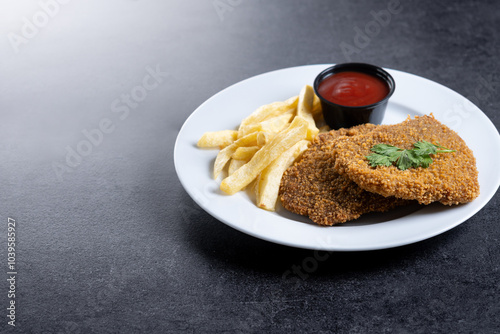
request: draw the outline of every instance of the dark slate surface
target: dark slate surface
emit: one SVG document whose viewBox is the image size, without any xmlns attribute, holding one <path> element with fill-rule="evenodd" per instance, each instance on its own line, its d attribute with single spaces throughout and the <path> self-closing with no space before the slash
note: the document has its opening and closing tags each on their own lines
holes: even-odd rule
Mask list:
<svg viewBox="0 0 500 334">
<path fill-rule="evenodd" d="M 69 1 L 44 0 L 28 4 L 14 1 L 0 3 L 0 109 L 3 117 L 0 123 L 0 221 L 0 256 L 4 273 L 0 299 L 0 332 L 49 333 L 264 333 L 269 332 L 366 333 L 500 333 L 500 260 L 499 198 L 498 194 L 477 214 L 453 230 L 423 242 L 394 249 L 357 253 L 320 253 L 277 245 L 242 234 L 217 221 L 198 207 L 184 191 L 174 171 L 173 148 L 178 131 L 191 112 L 214 93 L 245 78 L 276 69 L 307 64 L 362 61 L 417 74 L 447 86 L 474 101 L 499 128 L 499 69 L 500 7 L 496 1 L 351 1 L 261 1 L 237 0 L 169 1 L 151 0 Z M 8 326 L 7 224 L 8 218 L 16 219 L 16 327 Z M 316 256 L 323 256 L 315 271 L 284 281 L 283 274 Z M 394 7 L 398 9 L 376 30 L 373 14 Z M 375 28 L 371 37 L 363 42 L 357 34 L 358 29 Z M 475 91 L 487 85 L 489 93 L 477 98 Z M 91 146 L 84 144 L 86 133 L 94 138 Z M 143 81 L 150 72 L 156 72 L 155 80 Z M 80 150 L 86 156 L 74 157 L 74 150 Z M 126 100 L 133 92 L 140 101 Z M 345 51 L 347 44 L 357 48 Z"/>
</svg>

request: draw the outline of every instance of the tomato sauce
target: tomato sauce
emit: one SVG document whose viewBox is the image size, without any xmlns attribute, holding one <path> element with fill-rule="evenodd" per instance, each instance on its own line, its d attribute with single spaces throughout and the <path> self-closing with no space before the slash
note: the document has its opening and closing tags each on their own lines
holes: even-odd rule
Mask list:
<svg viewBox="0 0 500 334">
<path fill-rule="evenodd" d="M 344 71 L 326 77 L 319 85 L 318 89 L 318 93 L 325 99 L 336 104 L 353 107 L 370 105 L 380 101 L 386 97 L 389 93 L 389 87 L 384 81 L 374 76 L 359 72 L 349 71 Z"/>
</svg>

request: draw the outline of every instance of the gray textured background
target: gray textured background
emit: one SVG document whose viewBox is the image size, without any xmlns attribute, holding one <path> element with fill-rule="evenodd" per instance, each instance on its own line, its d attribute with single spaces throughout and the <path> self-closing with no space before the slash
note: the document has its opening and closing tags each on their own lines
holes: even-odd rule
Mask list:
<svg viewBox="0 0 500 334">
<path fill-rule="evenodd" d="M 473 100 L 498 128 L 499 83 L 500 29 L 500 5 L 494 1 L 401 1 L 401 11 L 350 58 L 341 50 L 341 43 L 354 45 L 357 29 L 363 29 L 374 19 L 370 11 L 386 10 L 392 1 L 273 1 L 223 0 L 171 1 L 149 0 L 70 1 L 43 0 L 36 2 L 3 1 L 0 5 L 0 180 L 0 262 L 7 279 L 7 218 L 17 221 L 17 328 L 6 325 L 7 283 L 3 278 L 0 292 L 0 332 L 51 333 L 180 333 L 314 332 L 319 333 L 500 333 L 499 261 L 500 257 L 499 200 L 498 194 L 477 215 L 447 233 L 413 245 L 383 251 L 354 253 L 333 253 L 303 280 L 282 280 L 283 273 L 315 254 L 311 251 L 272 244 L 237 232 L 203 212 L 181 187 L 173 167 L 173 146 L 180 127 L 194 109 L 215 93 L 243 79 L 272 70 L 306 64 L 361 61 L 408 72 L 434 80 Z M 103 124 L 108 131 L 90 147 L 84 145 L 85 133 Z M 146 91 L 139 89 L 150 70 L 159 70 L 156 87 Z M 80 159 L 65 161 L 70 149 L 87 153 Z M 147 93 L 137 103 L 121 101 L 131 94 Z M 477 99 L 475 90 L 491 92 Z"/>
</svg>

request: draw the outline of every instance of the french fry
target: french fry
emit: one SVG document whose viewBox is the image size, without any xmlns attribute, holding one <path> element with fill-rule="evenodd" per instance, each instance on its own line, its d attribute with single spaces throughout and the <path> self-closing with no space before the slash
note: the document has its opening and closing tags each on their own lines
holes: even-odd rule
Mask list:
<svg viewBox="0 0 500 334">
<path fill-rule="evenodd" d="M 233 174 L 236 170 L 248 162 L 250 160 L 245 160 L 231 159 L 229 163 L 228 170 L 228 175 L 229 175 Z"/>
<path fill-rule="evenodd" d="M 239 138 L 245 135 L 244 129 L 250 125 L 259 123 L 268 119 L 282 114 L 290 110 L 294 110 L 297 106 L 298 100 L 298 95 L 285 101 L 275 102 L 265 105 L 260 107 L 242 121 L 239 128 L 238 133 L 238 138 Z"/>
<path fill-rule="evenodd" d="M 256 146 L 258 143 L 259 132 L 254 132 L 235 141 L 235 142 L 221 150 L 218 154 L 215 161 L 214 165 L 213 178 L 217 179 L 227 163 L 231 158 L 234 153 L 238 147 L 245 146 Z"/>
<path fill-rule="evenodd" d="M 234 153 L 232 155 L 232 159 L 241 160 L 245 160 L 249 161 L 253 156 L 261 147 L 257 146 L 249 146 L 247 147 L 238 147 Z"/>
<path fill-rule="evenodd" d="M 278 134 L 259 150 L 248 163 L 237 169 L 234 173 L 222 180 L 220 187 L 221 190 L 230 195 L 231 195 L 241 190 L 254 180 L 260 172 L 279 156 L 299 141 L 307 137 L 308 123 L 303 117 L 295 117 L 294 119 L 288 128 Z"/>
<path fill-rule="evenodd" d="M 258 132 L 257 139 L 257 146 L 262 147 L 274 137 L 274 134 L 266 132 L 260 131 L 262 132 Z"/>
<path fill-rule="evenodd" d="M 315 116 L 321 113 L 322 113 L 322 109 L 321 102 L 319 98 L 315 93 L 314 96 L 312 107 L 312 112 Z"/>
<path fill-rule="evenodd" d="M 329 126 L 327 125 L 325 125 L 319 128 L 319 133 L 325 133 L 330 131 L 331 130 Z"/>
<path fill-rule="evenodd" d="M 238 135 L 238 131 L 234 130 L 220 130 L 222 131 L 210 132 L 205 132 L 199 140 L 196 146 L 203 148 L 222 148 L 227 146 L 233 143 L 237 139 Z"/>
<path fill-rule="evenodd" d="M 239 128 L 239 134 L 244 135 L 257 131 L 261 131 L 269 133 L 277 133 L 281 131 L 286 128 L 289 124 L 295 113 L 295 109 L 287 109 L 283 114 L 273 117 L 261 122 L 247 125 Z"/>
<path fill-rule="evenodd" d="M 309 123 L 307 139 L 311 140 L 318 134 L 319 130 L 316 126 L 312 111 L 313 111 L 313 103 L 315 95 L 313 88 L 309 85 L 304 86 L 299 95 L 297 110 L 297 116 L 303 117 Z"/>
<path fill-rule="evenodd" d="M 275 211 L 275 207 L 278 197 L 281 179 L 286 169 L 291 166 L 296 159 L 308 148 L 310 142 L 307 140 L 301 140 L 294 145 L 282 154 L 261 172 L 256 189 L 257 206 L 263 209 L 271 211 Z"/>
</svg>

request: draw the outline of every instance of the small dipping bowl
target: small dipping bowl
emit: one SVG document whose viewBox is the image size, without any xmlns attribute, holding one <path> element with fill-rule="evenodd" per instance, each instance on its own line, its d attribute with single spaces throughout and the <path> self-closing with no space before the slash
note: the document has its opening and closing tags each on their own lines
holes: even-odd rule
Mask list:
<svg viewBox="0 0 500 334">
<path fill-rule="evenodd" d="M 395 82 L 392 76 L 380 67 L 363 63 L 346 63 L 334 65 L 328 68 L 319 73 L 314 82 L 314 90 L 321 102 L 322 110 L 325 122 L 332 129 L 348 128 L 357 125 L 366 123 L 381 124 L 384 116 L 388 101 L 395 89 Z M 365 88 L 369 91 L 375 89 L 379 89 L 378 96 L 374 100 L 370 101 L 369 96 L 366 96 L 368 102 L 364 105 L 347 105 L 339 104 L 338 99 L 334 98 L 336 92 L 340 94 L 355 95 L 359 97 L 357 104 L 363 104 Z M 348 78 L 340 82 L 329 94 L 325 93 L 325 89 L 326 85 L 331 83 L 334 76 L 343 72 L 351 72 L 342 74 L 342 78 L 353 73 L 358 74 L 361 80 L 368 79 L 366 86 L 364 81 L 357 82 L 352 78 Z M 374 81 L 375 86 L 370 83 L 370 80 Z M 331 100 L 337 100 L 335 103 Z M 323 91 L 323 95 L 319 92 Z"/>
</svg>

